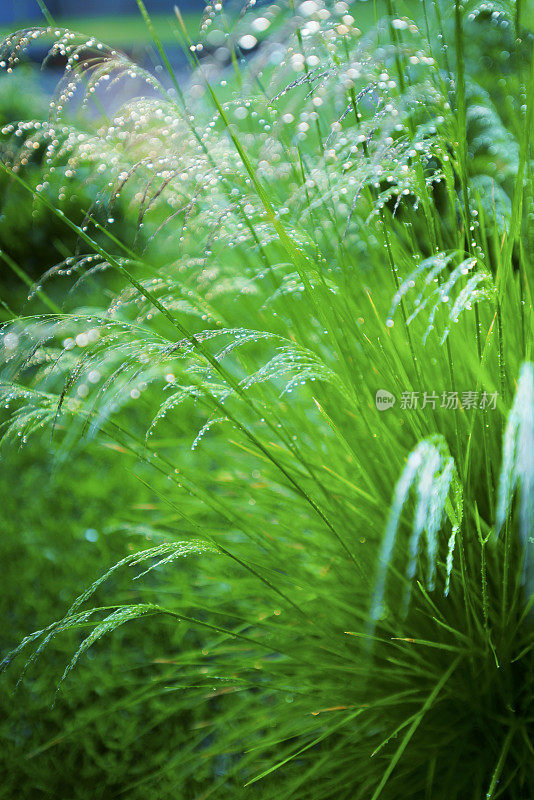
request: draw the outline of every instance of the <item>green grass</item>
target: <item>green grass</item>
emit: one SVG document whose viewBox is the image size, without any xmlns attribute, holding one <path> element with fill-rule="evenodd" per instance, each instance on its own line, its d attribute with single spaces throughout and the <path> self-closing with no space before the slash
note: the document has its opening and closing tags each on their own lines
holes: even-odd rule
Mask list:
<svg viewBox="0 0 534 800">
<path fill-rule="evenodd" d="M 379 26 L 357 33 L 343 3 L 324 16 L 308 3 L 301 18 L 264 7 L 234 22 L 237 41 L 272 24 L 256 57 L 243 61 L 238 50 L 170 93 L 119 54 L 80 64 L 77 37 L 66 42 L 71 79 L 88 93 L 121 75 L 145 75 L 152 91 L 131 100 L 113 118 L 69 116 L 67 95 L 53 107 L 49 125 L 4 127 L 4 172 L 79 241 L 69 260 L 42 278 L 25 311 L 3 327 L 3 446 L 6 454 L 53 431 L 53 450 L 63 469 L 80 462 L 102 500 L 98 530 L 119 520 L 134 549 L 102 553 L 101 570 L 50 609 L 49 621 L 5 657 L 7 683 L 22 678 L 15 718 L 23 717 L 33 681 L 59 688 L 59 721 L 88 765 L 79 778 L 68 765 L 61 790 L 54 781 L 54 739 L 44 742 L 40 792 L 90 797 L 98 774 L 100 796 L 329 800 L 525 798 L 534 794 L 533 658 L 534 389 L 532 297 L 533 185 L 530 133 L 534 103 L 534 60 L 529 18 L 510 2 L 497 18 L 449 3 L 424 3 L 415 23 L 399 16 L 392 3 L 376 3 Z M 127 704 L 127 721 L 99 738 L 100 757 L 92 767 L 93 723 L 110 699 Z M 95 198 L 83 222 L 64 212 L 57 198 L 82 185 Z M 11 771 L 21 786 L 30 773 L 23 740 L 10 751 Z M 96 457 L 110 444 L 127 477 L 112 476 Z M 138 491 L 150 501 L 118 509 L 116 480 L 129 498 Z M 43 171 L 41 190 L 27 178 L 37 152 Z M 42 308 L 44 292 L 63 302 L 60 314 Z M 136 730 L 147 744 L 153 719 L 161 725 L 142 756 Z M 501 83 L 487 77 L 508 52 Z M 153 28 L 156 46 L 167 69 L 165 43 Z M 214 13 L 211 27 L 224 33 L 228 20 Z M 380 392 L 395 396 L 393 408 L 380 409 Z M 118 666 L 136 664 L 137 682 Z M 3 58 L 27 43 L 11 40 Z M 115 207 L 131 226 L 117 228 Z M 101 669 L 107 653 L 113 662 L 109 675 Z M 85 288 L 98 275 L 102 291 Z M 71 492 L 83 499 L 72 472 Z"/>
</svg>

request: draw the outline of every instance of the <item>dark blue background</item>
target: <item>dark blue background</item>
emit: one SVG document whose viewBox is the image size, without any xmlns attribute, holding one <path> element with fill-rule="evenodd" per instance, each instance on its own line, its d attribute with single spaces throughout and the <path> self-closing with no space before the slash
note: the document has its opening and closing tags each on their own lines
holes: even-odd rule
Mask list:
<svg viewBox="0 0 534 800">
<path fill-rule="evenodd" d="M 138 7 L 135 0 L 85 0 L 48 0 L 46 4 L 51 14 L 59 20 L 63 17 L 118 14 L 139 14 Z M 33 20 L 38 21 L 44 19 L 36 0 L 0 0 L 0 24 L 6 24 Z M 172 15 L 176 0 L 145 0 L 145 4 L 149 12 L 167 12 Z M 177 3 L 182 10 L 202 9 L 203 5 L 202 0 L 181 0 Z"/>
</svg>

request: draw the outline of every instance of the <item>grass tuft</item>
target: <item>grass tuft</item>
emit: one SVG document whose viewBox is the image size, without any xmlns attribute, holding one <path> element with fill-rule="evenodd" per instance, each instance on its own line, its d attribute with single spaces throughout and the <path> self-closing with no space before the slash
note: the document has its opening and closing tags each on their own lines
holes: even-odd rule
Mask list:
<svg viewBox="0 0 534 800">
<path fill-rule="evenodd" d="M 103 765 L 102 789 L 137 797 L 241 797 L 304 800 L 523 798 L 534 795 L 533 580 L 534 398 L 532 270 L 534 188 L 530 134 L 534 89 L 532 19 L 518 4 L 503 4 L 493 14 L 457 3 L 381 3 L 349 5 L 311 0 L 283 7 L 208 8 L 197 40 L 180 27 L 192 69 L 186 81 L 174 71 L 171 53 L 138 0 L 161 65 L 154 71 L 92 38 L 52 26 L 10 34 L 0 47 L 1 64 L 11 72 L 34 41 L 49 40 L 48 59 L 63 59 L 66 70 L 50 103 L 49 120 L 11 120 L 2 128 L 1 167 L 7 179 L 78 241 L 55 267 L 43 270 L 23 309 L 1 327 L 2 444 L 7 456 L 29 441 L 54 448 L 58 464 L 114 453 L 130 492 L 149 499 L 117 513 L 132 553 L 104 564 L 63 615 L 59 599 L 50 612 L 59 620 L 30 634 L 4 658 L 3 667 L 27 650 L 19 682 L 30 682 L 37 659 L 65 699 L 91 674 L 91 653 L 102 658 L 116 640 L 125 664 L 139 658 L 140 685 L 134 689 L 118 668 L 102 682 L 91 709 L 98 713 L 112 688 L 123 687 L 136 714 L 158 714 L 181 744 L 176 750 L 164 743 L 118 783 Z M 498 64 L 506 45 L 510 63 L 499 81 L 489 81 L 478 53 Z M 62 204 L 81 190 L 91 198 L 80 220 Z M 70 654 L 58 668 L 51 645 Z M 130 583 L 120 575 L 143 564 Z"/>
</svg>

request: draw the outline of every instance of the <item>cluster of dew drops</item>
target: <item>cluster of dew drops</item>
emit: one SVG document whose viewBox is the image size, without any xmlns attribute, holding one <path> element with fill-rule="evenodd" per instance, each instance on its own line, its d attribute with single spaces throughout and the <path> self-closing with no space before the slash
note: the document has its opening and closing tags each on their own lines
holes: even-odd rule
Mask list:
<svg viewBox="0 0 534 800">
<path fill-rule="evenodd" d="M 222 136 L 219 112 L 199 127 L 195 114 L 184 121 L 165 95 L 137 97 L 91 132 L 81 132 L 65 121 L 64 110 L 78 90 L 83 72 L 76 68 L 85 51 L 102 51 L 110 69 L 97 71 L 86 92 L 93 94 L 101 83 L 113 84 L 115 71 L 135 80 L 143 72 L 115 50 L 109 50 L 92 38 L 82 39 L 76 34 L 51 28 L 26 32 L 5 41 L 1 66 L 11 72 L 27 46 L 44 34 L 57 37 L 49 53 L 67 58 L 66 74 L 50 104 L 50 120 L 6 125 L 1 134 L 24 140 L 12 165 L 15 172 L 27 165 L 33 152 L 45 146 L 46 175 L 36 191 L 48 189 L 50 176 L 61 167 L 63 179 L 74 178 L 79 163 L 93 164 L 96 177 L 104 176 L 105 188 L 98 202 L 107 210 L 106 223 L 114 224 L 113 203 L 139 178 L 129 200 L 139 207 L 139 227 L 154 206 L 165 202 L 170 214 L 180 210 L 196 185 L 200 185 L 206 198 L 196 230 L 218 226 L 210 241 L 234 247 L 249 242 L 250 234 L 242 220 L 219 224 L 231 198 L 246 192 L 245 213 L 255 216 L 258 212 L 249 177 L 242 172 L 235 186 L 236 160 L 227 138 Z M 327 64 L 328 70 L 313 86 L 307 102 L 291 102 L 291 93 L 283 91 L 284 104 L 265 101 L 263 106 L 245 97 L 224 102 L 223 109 L 241 129 L 243 145 L 254 153 L 257 176 L 266 183 L 288 181 L 291 169 L 284 157 L 283 141 L 304 145 L 318 134 L 328 145 L 313 163 L 306 181 L 305 191 L 325 192 L 325 162 L 335 174 L 331 201 L 341 215 L 349 216 L 353 196 L 361 179 L 357 169 L 364 144 L 372 143 L 373 125 L 386 130 L 381 140 L 387 151 L 378 150 L 376 159 L 369 164 L 366 178 L 377 189 L 384 180 L 393 185 L 399 197 L 414 191 L 409 161 L 425 152 L 424 140 L 407 149 L 396 142 L 407 131 L 394 98 L 398 83 L 386 66 L 377 67 L 363 46 L 343 69 L 331 71 L 332 57 L 346 39 L 358 43 L 359 33 L 347 3 L 340 0 L 329 9 L 319 0 L 304 0 L 296 8 L 299 19 L 298 33 L 285 48 L 277 41 L 266 46 L 263 58 L 288 77 L 288 86 Z M 361 134 L 342 125 L 347 90 L 372 80 L 380 101 L 367 128 L 363 120 Z M 273 3 L 252 20 L 249 31 L 241 33 L 235 44 L 244 53 L 253 50 L 281 10 Z M 205 42 L 228 48 L 228 34 L 215 26 L 221 3 L 207 6 L 201 27 Z M 291 215 L 292 198 L 298 198 L 303 188 L 289 182 L 289 198 L 279 210 L 280 216 Z M 433 66 L 430 56 L 417 48 L 410 57 L 412 65 Z M 65 349 L 85 346 L 85 331 L 65 340 Z M 341 82 L 343 99 L 332 100 L 332 85 Z M 201 82 L 192 83 L 192 96 L 202 99 Z M 410 23 L 402 19 L 393 21 L 398 30 L 410 29 Z M 85 381 L 77 389 L 81 398 L 90 390 Z M 94 369 L 87 381 L 94 384 L 101 378 Z M 57 197 L 64 200 L 69 192 L 63 183 Z M 258 230 L 267 239 L 270 228 L 259 223 Z M 125 300 L 119 300 L 111 311 L 115 314 Z M 180 234 L 179 243 L 186 245 L 186 233 Z M 139 397 L 140 389 L 133 388 L 131 398 Z M 202 43 L 196 43 L 194 52 L 201 53 Z M 388 168 L 383 167 L 385 153 L 389 158 Z M 130 164 L 124 164 L 127 152 Z"/>
</svg>

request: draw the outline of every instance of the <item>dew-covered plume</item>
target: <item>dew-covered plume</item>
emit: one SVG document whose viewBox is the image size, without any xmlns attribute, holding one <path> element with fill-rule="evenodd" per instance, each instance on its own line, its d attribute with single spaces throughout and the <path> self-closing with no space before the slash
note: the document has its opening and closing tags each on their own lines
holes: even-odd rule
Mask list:
<svg viewBox="0 0 534 800">
<path fill-rule="evenodd" d="M 518 507 L 519 529 L 524 556 L 523 579 L 526 583 L 527 596 L 532 595 L 534 578 L 533 569 L 534 494 L 534 365 L 529 361 L 522 365 L 517 384 L 517 389 L 507 421 L 503 442 L 502 457 L 496 513 L 495 528 L 497 534 L 502 535 L 503 528 L 509 516 L 514 493 L 518 490 Z"/>
<path fill-rule="evenodd" d="M 396 486 L 390 512 L 379 555 L 379 564 L 372 599 L 371 617 L 375 622 L 384 612 L 383 604 L 388 570 L 393 561 L 395 547 L 398 543 L 401 516 L 407 505 L 411 492 L 415 493 L 415 506 L 411 531 L 407 543 L 406 586 L 402 603 L 405 613 L 407 613 L 420 551 L 423 541 L 426 552 L 426 581 L 430 591 L 435 589 L 439 544 L 438 537 L 445 517 L 447 501 L 453 493 L 453 483 L 459 484 L 453 458 L 448 454 L 444 441 L 427 441 L 421 442 L 409 456 L 402 474 Z M 454 509 L 454 520 L 449 540 L 446 570 L 446 586 L 448 590 L 452 568 L 455 538 L 459 533 L 461 518 L 461 506 Z"/>
</svg>

